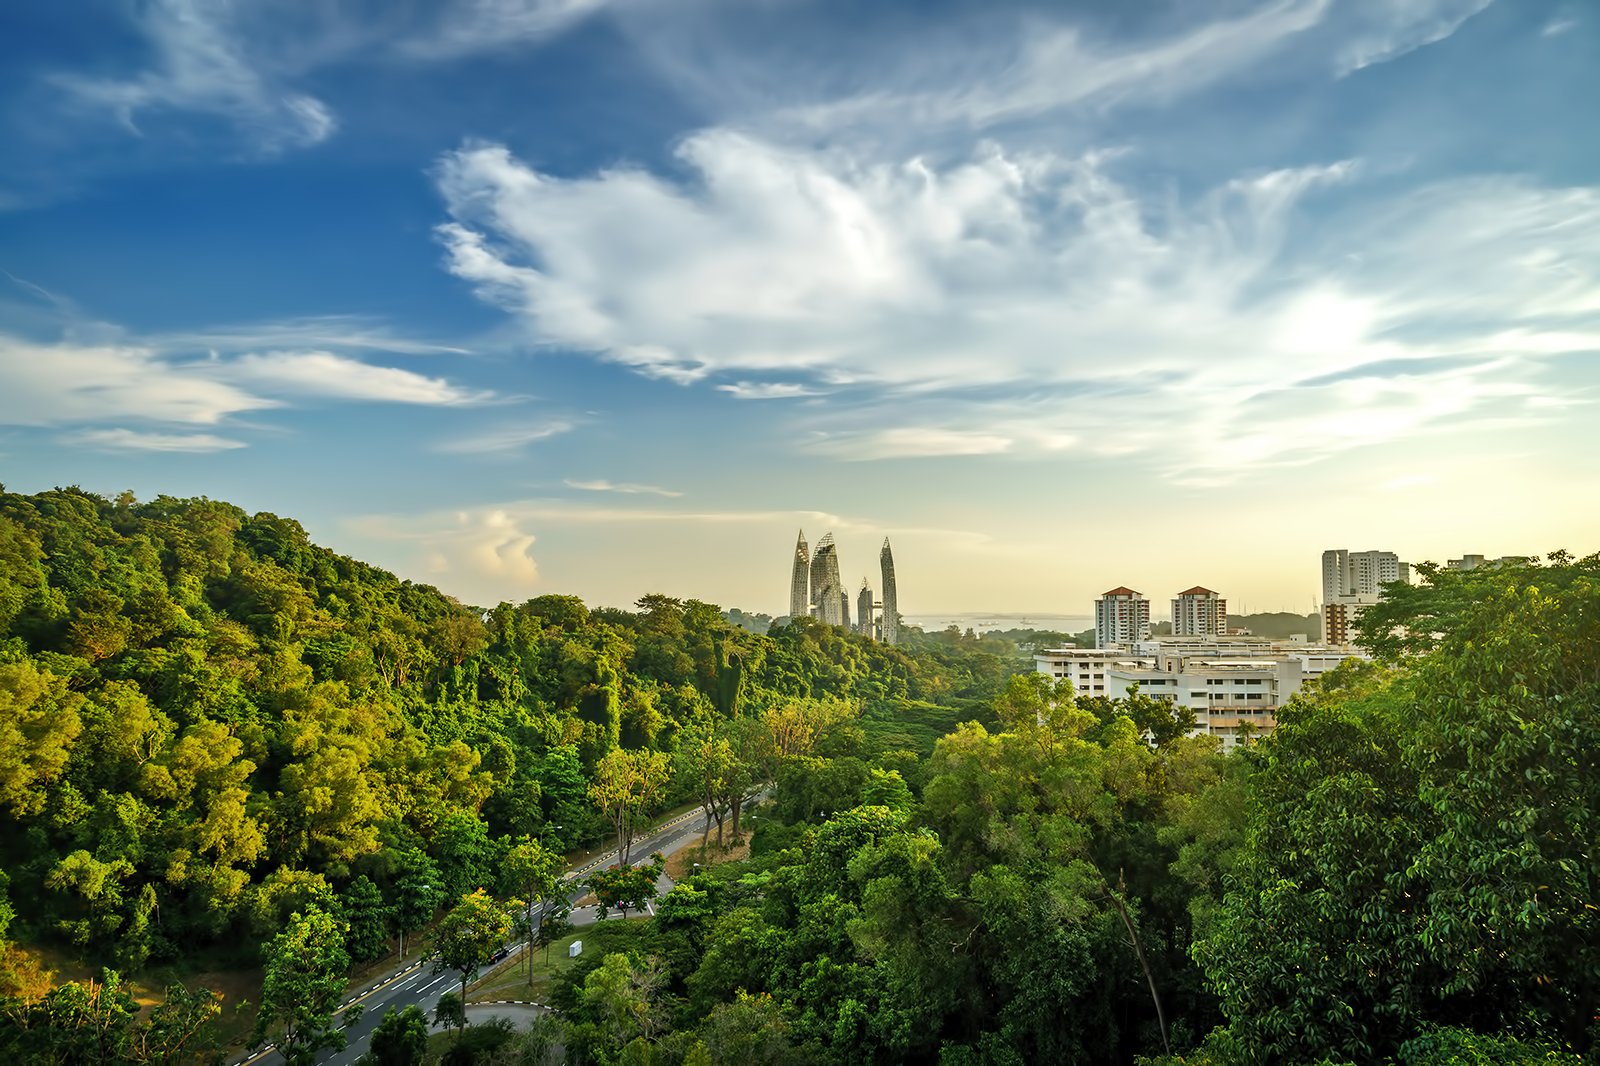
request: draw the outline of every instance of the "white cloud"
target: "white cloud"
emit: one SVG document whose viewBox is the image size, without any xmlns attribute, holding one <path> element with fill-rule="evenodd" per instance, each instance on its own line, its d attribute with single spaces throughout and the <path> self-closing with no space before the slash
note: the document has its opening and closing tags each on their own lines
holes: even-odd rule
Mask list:
<svg viewBox="0 0 1600 1066">
<path fill-rule="evenodd" d="M 496 506 L 477 509 L 408 517 L 380 516 L 352 519 L 347 524 L 361 534 L 379 540 L 405 543 L 412 553 L 411 566 L 422 569 L 446 587 L 489 603 L 523 598 L 533 593 L 539 581 L 539 567 L 531 551 L 537 537 L 523 528 L 525 517 Z"/>
<path fill-rule="evenodd" d="M 186 453 L 200 453 L 229 450 L 245 447 L 243 442 L 210 434 L 182 434 L 142 432 L 121 428 L 98 430 L 86 430 L 66 435 L 59 439 L 66 444 L 87 446 L 108 451 L 144 451 Z"/>
<path fill-rule="evenodd" d="M 443 406 L 457 406 L 481 403 L 493 398 L 493 392 L 463 388 L 447 380 L 397 368 L 376 366 L 328 352 L 269 352 L 242 356 L 221 365 L 217 373 L 237 381 L 249 383 L 268 391 L 279 391 L 352 400 Z"/>
<path fill-rule="evenodd" d="M 1091 39 L 1081 28 L 1056 21 L 1034 20 L 1009 37 L 966 38 L 958 47 L 899 47 L 900 63 L 875 73 L 874 87 L 844 98 L 781 110 L 773 118 L 831 131 L 864 123 L 876 128 L 956 123 L 981 128 L 1082 104 L 1121 100 L 1168 100 L 1245 71 L 1323 21 L 1331 0 L 1274 0 L 1236 17 L 1216 19 L 1160 38 L 1118 42 Z"/>
<path fill-rule="evenodd" d="M 283 407 L 289 398 L 315 396 L 338 400 L 457 406 L 489 402 L 495 394 L 397 368 L 377 366 L 325 352 L 268 352 L 224 358 L 215 352 L 201 359 L 176 354 L 171 339 L 134 341 L 117 326 L 80 320 L 65 327 L 63 340 L 43 342 L 0 333 L 0 426 L 102 425 L 66 439 L 91 446 L 169 451 L 202 451 L 244 446 L 241 442 L 213 435 L 136 431 L 121 427 L 131 419 L 171 426 L 220 425 L 243 413 Z"/>
<path fill-rule="evenodd" d="M 735 383 L 718 385 L 716 389 L 731 394 L 735 399 L 746 400 L 757 400 L 799 398 L 821 395 L 820 391 L 797 383 L 740 381 Z"/>
<path fill-rule="evenodd" d="M 427 59 L 448 59 L 475 52 L 503 49 L 556 34 L 607 6 L 609 0 L 465 0 L 444 5 L 437 23 L 426 32 L 403 39 L 398 46 L 403 53 Z"/>
<path fill-rule="evenodd" d="M 152 68 L 127 79 L 63 74 L 53 79 L 65 90 L 87 104 L 108 109 L 130 129 L 137 131 L 140 112 L 170 110 L 214 115 L 231 121 L 250 134 L 255 149 L 267 153 L 317 144 L 331 136 L 338 123 L 323 102 L 285 87 L 247 52 L 248 40 L 230 23 L 234 5 L 200 0 L 154 0 L 138 9 L 137 23 L 157 57 Z"/>
<path fill-rule="evenodd" d="M 436 446 L 436 450 L 448 454 L 488 454 L 514 452 L 530 444 L 549 439 L 567 432 L 574 428 L 572 423 L 565 421 L 553 421 L 545 423 L 506 426 L 472 435 L 443 442 Z"/>
<path fill-rule="evenodd" d="M 1559 36 L 1577 27 L 1581 23 L 1576 18 L 1568 16 L 1561 16 L 1551 20 L 1541 29 L 1541 35 L 1547 37 Z"/>
<path fill-rule="evenodd" d="M 679 154 L 694 180 L 674 182 L 630 168 L 567 181 L 532 171 L 499 146 L 471 146 L 445 158 L 439 182 L 456 221 L 440 229 L 451 269 L 525 323 L 535 342 L 581 350 L 684 383 L 723 373 L 777 373 L 853 382 L 871 400 L 840 409 L 792 409 L 816 451 L 854 459 L 963 454 L 1035 455 L 1080 445 L 1100 455 L 1141 455 L 1177 479 L 1213 479 L 1410 436 L 1492 411 L 1515 418 L 1542 399 L 1541 356 L 1600 348 L 1600 260 L 1600 189 L 1550 189 L 1511 179 L 1457 179 L 1323 222 L 1306 207 L 1320 188 L 1360 180 L 1360 167 L 1344 162 L 1242 176 L 1192 199 L 1142 196 L 1118 180 L 1119 158 L 1103 151 L 1075 158 L 981 147 L 965 160 L 940 167 L 923 158 L 884 163 L 840 148 L 800 149 L 714 129 L 686 139 Z M 1381 369 L 1370 387 L 1296 385 L 1395 363 L 1413 367 L 1398 379 Z M 1173 427 L 1203 416 L 1207 428 L 1182 449 L 1169 449 Z"/>
<path fill-rule="evenodd" d="M 227 123 L 245 143 L 245 154 L 269 155 L 323 143 L 337 131 L 339 122 L 327 103 L 294 87 L 315 69 L 355 61 L 444 62 L 482 51 L 501 50 L 547 39 L 608 5 L 609 0 L 447 0 L 421 5 L 399 5 L 366 0 L 295 0 L 263 5 L 231 0 L 152 0 L 131 7 L 133 27 L 148 43 L 152 58 L 147 68 L 125 75 L 59 73 L 48 79 L 73 102 L 109 113 L 135 134 L 148 115 L 171 112 L 215 117 Z"/>
<path fill-rule="evenodd" d="M 824 438 L 812 446 L 814 450 L 845 459 L 861 460 L 990 455 L 1011 451 L 1017 442 L 1014 436 L 993 432 L 918 426 L 906 426 Z"/>
<path fill-rule="evenodd" d="M 1348 41 L 1336 56 L 1336 70 L 1341 76 L 1375 64 L 1387 62 L 1451 36 L 1469 19 L 1489 7 L 1495 0 L 1358 0 L 1342 13 L 1341 21 L 1353 26 Z"/>
<path fill-rule="evenodd" d="M 205 364 L 170 362 L 148 347 L 133 344 L 64 341 L 52 344 L 38 343 L 0 334 L 0 423 L 32 426 L 138 418 L 167 423 L 214 425 L 231 415 L 278 406 L 278 402 L 213 377 Z"/>
<path fill-rule="evenodd" d="M 469 348 L 397 334 L 386 322 L 358 315 L 324 315 L 159 334 L 150 338 L 152 344 L 167 350 L 201 350 L 216 349 L 231 353 L 270 350 L 345 349 L 368 350 L 405 355 L 466 354 Z"/>
<path fill-rule="evenodd" d="M 683 496 L 680 492 L 646 484 L 626 483 L 615 483 L 602 479 L 584 481 L 568 479 L 564 483 L 569 487 L 585 491 L 653 495 L 665 497 L 676 497 Z"/>
</svg>

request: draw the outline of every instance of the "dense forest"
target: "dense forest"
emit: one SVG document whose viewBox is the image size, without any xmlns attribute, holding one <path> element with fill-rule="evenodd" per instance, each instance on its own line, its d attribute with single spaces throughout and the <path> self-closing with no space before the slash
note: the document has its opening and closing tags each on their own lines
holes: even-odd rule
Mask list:
<svg viewBox="0 0 1600 1066">
<path fill-rule="evenodd" d="M 263 1014 L 275 1009 L 284 959 L 317 955 L 339 972 L 433 925 L 431 946 L 469 978 L 475 914 L 502 921 L 501 901 L 548 896 L 549 856 L 580 844 L 627 840 L 629 819 L 701 801 L 731 838 L 753 833 L 750 856 L 683 877 L 623 951 L 586 959 L 564 973 L 551 1015 L 529 1032 L 458 1041 L 452 1061 L 626 1063 L 1543 1062 L 1596 1062 L 1600 1005 L 1600 557 L 1460 573 L 1429 568 L 1361 619 L 1375 661 L 1341 667 L 1281 711 L 1277 733 L 1228 756 L 1152 698 L 1074 700 L 1000 640 L 932 633 L 892 648 L 801 618 L 755 633 L 708 604 L 647 595 L 629 612 L 555 595 L 481 610 L 313 545 L 296 522 L 207 500 L 103 498 L 72 489 L 0 498 L 0 1048 L 49 1061 L 209 1062 L 214 996 L 179 986 L 138 1016 L 119 979 L 176 963 L 267 967 Z M 107 968 L 103 982 L 49 988 L 34 946 Z"/>
</svg>

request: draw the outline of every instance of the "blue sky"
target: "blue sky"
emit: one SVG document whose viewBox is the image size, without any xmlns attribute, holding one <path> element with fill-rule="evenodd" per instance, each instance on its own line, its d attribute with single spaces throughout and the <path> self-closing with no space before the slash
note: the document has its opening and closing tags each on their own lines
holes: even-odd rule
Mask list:
<svg viewBox="0 0 1600 1066">
<path fill-rule="evenodd" d="M 1198 582 L 1226 593 L 1233 609 L 1311 609 L 1324 547 L 1389 548 L 1412 560 L 1597 548 L 1600 348 L 1600 11 L 1562 0 L 1216 0 L 1155 3 L 838 3 L 803 0 L 508 0 L 235 3 L 10 4 L 0 20 L 0 479 L 13 491 L 76 483 L 104 493 L 205 495 L 300 518 L 319 541 L 481 604 L 557 591 L 621 606 L 652 590 L 776 613 L 784 608 L 794 531 L 835 532 L 848 582 L 871 573 L 881 537 L 892 536 L 907 614 L 989 609 L 1084 614 L 1099 591 L 1127 583 L 1157 601 Z"/>
</svg>

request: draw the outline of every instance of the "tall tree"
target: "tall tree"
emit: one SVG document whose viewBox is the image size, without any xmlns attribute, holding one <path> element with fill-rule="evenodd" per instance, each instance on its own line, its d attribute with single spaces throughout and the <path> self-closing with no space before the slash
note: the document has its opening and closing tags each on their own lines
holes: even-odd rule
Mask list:
<svg viewBox="0 0 1600 1066">
<path fill-rule="evenodd" d="M 288 928 L 273 938 L 265 953 L 265 967 L 259 1012 L 251 1040 L 252 1048 L 265 1042 L 273 1025 L 281 1023 L 283 1029 L 276 1042 L 285 1061 L 293 1066 L 312 1063 L 320 1049 L 342 1049 L 346 1039 L 333 1020 L 345 990 L 350 962 L 338 921 L 320 909 L 292 915 Z"/>
<path fill-rule="evenodd" d="M 522 899 L 525 910 L 523 927 L 526 943 L 529 986 L 533 981 L 532 954 L 539 930 L 535 915 L 536 909 L 540 918 L 544 917 L 545 905 L 559 891 L 564 862 L 562 856 L 545 848 L 537 839 L 530 837 L 510 849 L 504 861 L 505 882 L 513 895 Z"/>
<path fill-rule="evenodd" d="M 375 1066 L 419 1066 L 425 1056 L 429 1034 L 428 1020 L 414 1003 L 399 1011 L 391 1007 L 379 1022 L 370 1037 L 371 1056 Z"/>
<path fill-rule="evenodd" d="M 1247 832 L 1219 920 L 1197 952 L 1229 1020 L 1228 1037 L 1262 1059 L 1387 1058 L 1429 1025 L 1457 1025 L 1553 1038 L 1591 1056 L 1600 1040 L 1600 927 L 1593 902 L 1600 888 L 1593 844 L 1600 832 L 1600 559 L 1555 556 L 1547 566 L 1525 565 L 1461 573 L 1423 566 L 1420 585 L 1400 589 L 1361 622 L 1385 667 L 1345 665 L 1281 712 L 1274 736 L 1260 744 Z"/>
<path fill-rule="evenodd" d="M 607 753 L 596 766 L 589 794 L 610 822 L 615 836 L 618 864 L 628 866 L 630 848 L 637 838 L 647 809 L 661 798 L 669 779 L 669 757 L 664 753 L 645 750 L 631 751 L 618 748 Z"/>
<path fill-rule="evenodd" d="M 460 999 L 464 1003 L 468 984 L 481 968 L 505 942 L 511 927 L 511 920 L 505 909 L 480 889 L 466 896 L 440 921 L 434 932 L 433 943 L 438 959 L 434 967 L 434 973 L 453 971 L 459 975 L 461 988 Z"/>
</svg>

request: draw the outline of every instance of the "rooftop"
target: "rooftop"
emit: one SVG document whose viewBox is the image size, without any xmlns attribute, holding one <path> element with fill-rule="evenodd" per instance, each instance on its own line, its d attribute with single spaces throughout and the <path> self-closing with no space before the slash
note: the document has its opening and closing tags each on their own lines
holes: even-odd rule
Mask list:
<svg viewBox="0 0 1600 1066">
<path fill-rule="evenodd" d="M 1136 591 L 1123 586 L 1110 590 L 1102 595 L 1106 597 L 1117 596 L 1132 596 L 1136 597 L 1142 595 Z"/>
</svg>

